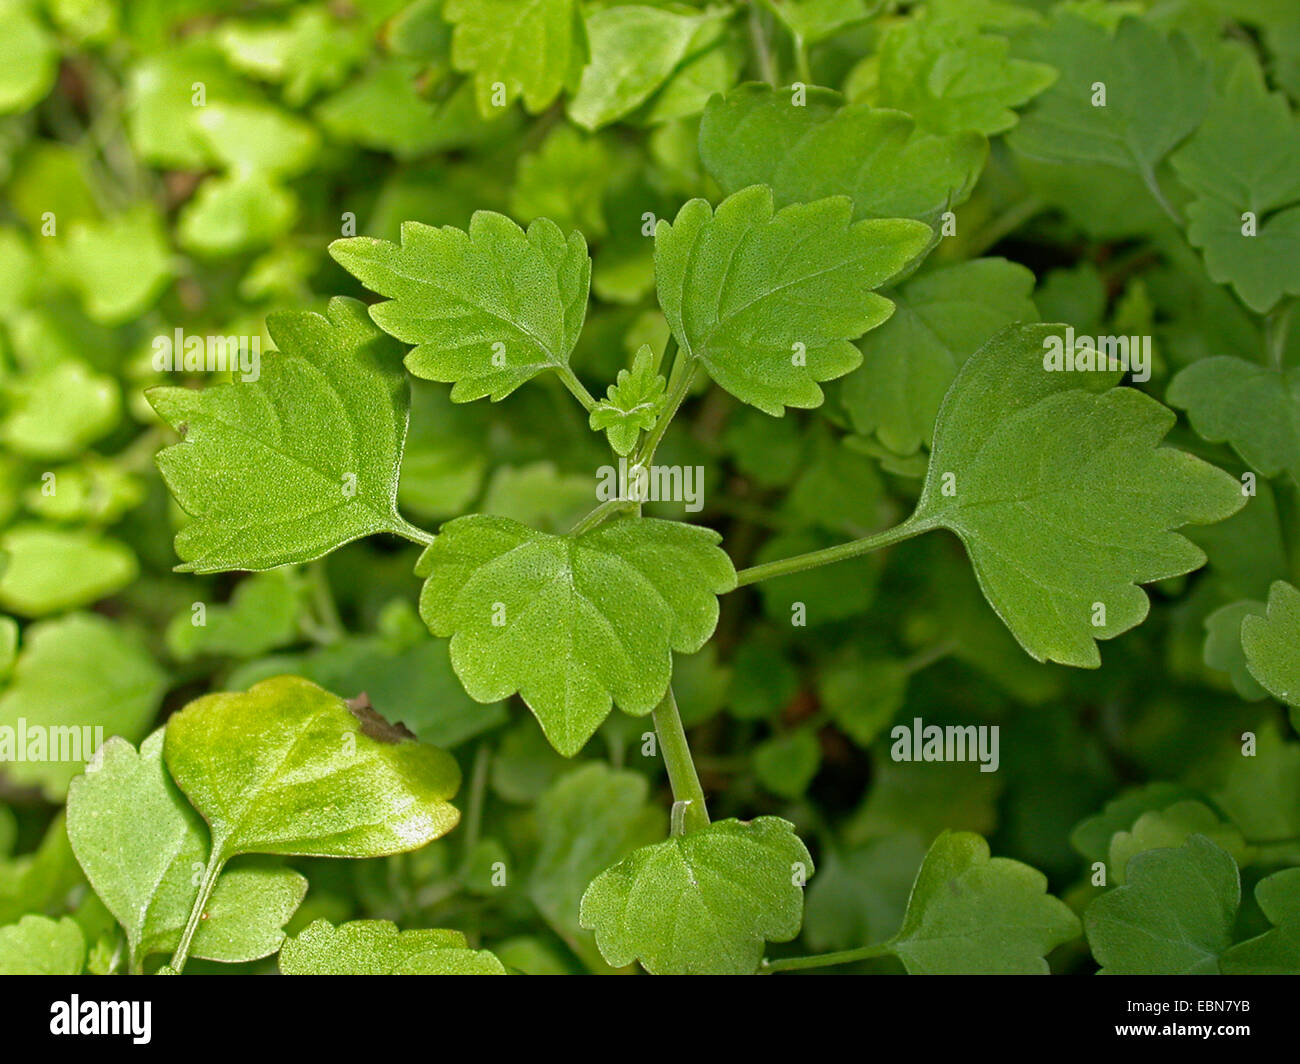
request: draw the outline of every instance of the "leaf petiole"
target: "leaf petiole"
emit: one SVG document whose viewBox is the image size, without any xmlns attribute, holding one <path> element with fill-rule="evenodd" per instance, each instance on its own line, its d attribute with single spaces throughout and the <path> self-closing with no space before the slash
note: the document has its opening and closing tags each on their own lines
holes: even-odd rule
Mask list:
<svg viewBox="0 0 1300 1064">
<path fill-rule="evenodd" d="M 737 572 L 736 588 L 856 557 L 899 542 L 931 530 L 936 525 L 912 517 L 899 525 L 876 534 L 831 547 L 751 567 Z"/>
<path fill-rule="evenodd" d="M 598 405 L 596 400 L 582 383 L 571 368 L 566 364 L 555 367 L 560 379 L 572 394 L 576 397 L 583 407 L 589 414 Z"/>
<path fill-rule="evenodd" d="M 659 705 L 653 710 L 653 719 L 674 799 L 672 834 L 678 836 L 707 826 L 710 822 L 703 790 L 699 779 L 672 690 L 670 685 Z"/>
<path fill-rule="evenodd" d="M 193 939 L 221 872 L 225 863 L 224 859 L 210 859 L 204 870 L 197 895 L 179 943 L 170 963 L 170 967 L 174 969 L 178 974 L 182 972 L 189 955 Z M 213 854 L 218 851 L 214 839 Z"/>
<path fill-rule="evenodd" d="M 888 943 L 803 957 L 784 958 L 770 961 L 764 958 L 760 968 L 761 974 L 772 974 L 780 972 L 804 970 L 850 963 L 885 956 L 891 952 Z"/>
</svg>

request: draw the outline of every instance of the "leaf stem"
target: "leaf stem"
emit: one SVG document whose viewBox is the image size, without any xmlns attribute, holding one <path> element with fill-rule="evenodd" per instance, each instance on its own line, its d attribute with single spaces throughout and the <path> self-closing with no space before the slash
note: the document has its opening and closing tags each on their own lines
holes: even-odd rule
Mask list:
<svg viewBox="0 0 1300 1064">
<path fill-rule="evenodd" d="M 346 630 L 341 620 L 329 583 L 323 560 L 318 559 L 309 565 L 307 571 L 307 580 L 316 619 L 327 642 L 335 642 L 346 637 Z"/>
<path fill-rule="evenodd" d="M 806 85 L 812 85 L 812 78 L 807 48 L 802 36 L 793 33 L 793 47 L 796 70 L 796 75 L 800 81 Z"/>
<path fill-rule="evenodd" d="M 775 960 L 763 960 L 760 971 L 765 974 L 812 969 L 855 962 L 889 955 L 888 943 L 803 957 L 784 958 Z"/>
<path fill-rule="evenodd" d="M 210 859 L 201 879 L 198 892 L 180 941 L 169 965 L 178 973 L 182 972 L 189 955 L 193 939 L 225 862 L 224 859 Z M 214 840 L 213 853 L 218 852 Z"/>
<path fill-rule="evenodd" d="M 750 0 L 749 15 L 749 27 L 752 49 L 758 65 L 761 80 L 774 87 L 776 86 L 776 74 L 770 50 L 756 0 Z"/>
<path fill-rule="evenodd" d="M 930 530 L 934 525 L 918 520 L 913 517 L 899 525 L 876 534 L 831 547 L 740 570 L 737 575 L 737 588 L 758 582 L 853 558 L 902 541 Z"/>
<path fill-rule="evenodd" d="M 664 409 L 635 455 L 630 468 L 647 468 L 652 461 L 657 448 L 690 389 L 697 367 L 696 358 L 684 351 L 678 350 L 670 376 Z"/>
<path fill-rule="evenodd" d="M 1266 329 L 1267 351 L 1270 363 L 1275 370 L 1282 370 L 1283 363 L 1290 325 L 1292 316 L 1297 304 L 1297 299 L 1291 298 L 1278 305 L 1266 318 Z"/>
<path fill-rule="evenodd" d="M 653 712 L 653 719 L 674 798 L 673 823 L 673 835 L 679 835 L 708 826 L 709 820 L 704 793 L 698 776 L 672 689 L 670 685 L 660 703 Z"/>
<path fill-rule="evenodd" d="M 1139 168 L 1143 181 L 1158 205 L 1170 220 L 1181 230 L 1184 224 L 1183 220 L 1166 197 L 1152 168 L 1144 165 Z"/>
<path fill-rule="evenodd" d="M 592 530 L 620 512 L 634 509 L 639 505 L 635 500 L 616 498 L 602 502 L 576 523 L 569 531 L 569 536 L 577 536 Z"/>
<path fill-rule="evenodd" d="M 555 368 L 560 379 L 568 389 L 578 400 L 589 414 L 597 406 L 597 402 L 567 364 Z"/>
<path fill-rule="evenodd" d="M 396 523 L 388 529 L 388 531 L 412 542 L 425 546 L 431 545 L 436 538 L 434 534 L 425 531 L 398 517 Z"/>
</svg>

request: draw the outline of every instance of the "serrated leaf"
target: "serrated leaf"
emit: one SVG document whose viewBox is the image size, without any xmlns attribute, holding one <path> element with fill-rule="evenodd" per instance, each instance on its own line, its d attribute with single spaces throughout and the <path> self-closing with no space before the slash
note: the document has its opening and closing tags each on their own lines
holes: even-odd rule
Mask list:
<svg viewBox="0 0 1300 1064">
<path fill-rule="evenodd" d="M 1084 919 L 1088 940 L 1103 974 L 1219 974 L 1219 957 L 1228 947 L 1241 896 L 1237 865 L 1228 853 L 1203 836 L 1194 835 L 1180 847 L 1149 850 L 1131 859 L 1127 884 L 1101 895 L 1088 906 Z"/>
<path fill-rule="evenodd" d="M 49 798 L 61 801 L 69 784 L 95 752 L 97 727 L 102 738 L 120 735 L 133 742 L 145 734 L 156 715 L 168 678 L 129 631 L 99 615 L 75 614 L 29 626 L 9 684 L 0 699 L 0 718 L 10 742 L 0 737 L 0 759 L 11 782 L 22 785 L 39 785 Z M 27 748 L 20 757 L 13 748 L 22 722 L 27 723 Z M 40 751 L 32 746 L 40 730 Z"/>
<path fill-rule="evenodd" d="M 132 971 L 137 971 L 146 955 L 174 950 L 198 893 L 198 872 L 209 858 L 207 832 L 201 819 L 186 802 L 163 766 L 163 733 L 161 729 L 142 742 L 139 754 L 126 741 L 115 738 L 107 742 L 85 774 L 73 781 L 68 795 L 68 833 L 74 852 L 100 898 L 126 931 Z M 307 881 L 291 869 L 247 866 L 226 872 L 219 880 L 194 938 L 192 952 L 194 957 L 231 962 L 252 961 L 276 952 L 284 938 L 282 928 L 306 893 Z"/>
<path fill-rule="evenodd" d="M 287 975 L 473 975 L 507 974 L 504 967 L 491 951 L 469 949 L 464 935 L 455 931 L 435 929 L 398 930 L 395 924 L 386 920 L 357 920 L 335 926 L 322 919 L 315 921 L 298 934 L 287 940 L 279 956 L 280 971 Z"/>
<path fill-rule="evenodd" d="M 503 215 L 482 211 L 474 213 L 468 232 L 407 222 L 402 225 L 400 245 L 361 236 L 331 243 L 330 255 L 369 288 L 391 300 L 370 309 L 376 324 L 401 341 L 417 345 L 406 357 L 406 365 L 418 378 L 453 383 L 452 400 L 463 402 L 489 395 L 496 402 L 545 369 L 565 369 L 584 322 L 592 266 L 583 237 L 575 231 L 566 240 L 558 226 L 546 219 L 535 220 L 525 232 Z"/>
<path fill-rule="evenodd" d="M 473 73 L 479 112 L 488 117 L 521 96 L 527 110 L 535 114 L 549 105 L 564 88 L 573 86 L 589 54 L 581 16 L 575 0 L 537 0 L 521 7 L 515 0 L 447 0 L 442 11 L 445 19 L 453 24 L 452 63 L 458 71 Z"/>
<path fill-rule="evenodd" d="M 1126 17 L 1112 33 L 1069 12 L 1060 14 L 1043 34 L 1030 40 L 1027 53 L 1059 70 L 1060 78 L 1029 107 L 1008 140 L 1024 154 L 1064 164 L 1100 163 L 1152 176 L 1165 156 L 1195 129 L 1204 116 L 1212 94 L 1211 73 L 1184 34 L 1168 36 L 1142 18 Z M 1152 99 L 1164 101 L 1160 106 L 1151 106 Z M 1104 104 L 1098 102 L 1104 89 Z"/>
<path fill-rule="evenodd" d="M 812 859 L 788 822 L 777 817 L 761 817 L 749 822 L 731 819 L 639 849 L 595 878 L 582 897 L 581 926 L 594 931 L 600 952 L 611 965 L 620 968 L 638 960 L 651 974 L 752 974 L 758 967 L 766 941 L 787 941 L 799 934 L 803 905 L 803 889 L 795 884 L 813 875 Z"/>
<path fill-rule="evenodd" d="M 1112 638 L 1142 622 L 1150 605 L 1139 585 L 1188 572 L 1205 563 L 1204 553 L 1172 530 L 1189 523 L 1208 524 L 1230 516 L 1246 502 L 1234 478 L 1185 452 L 1158 446 L 1176 419 L 1170 411 L 1140 392 L 1123 387 L 1089 392 L 1087 373 L 1046 370 L 1050 339 L 1060 340 L 1062 325 L 1010 326 L 990 340 L 961 368 L 938 415 L 929 471 L 914 519 L 923 527 L 947 527 L 965 543 L 986 598 L 1031 657 L 1082 667 L 1099 666 L 1098 639 Z"/>
<path fill-rule="evenodd" d="M 1081 933 L 1078 919 L 1063 902 L 1047 893 L 1047 878 L 1030 866 L 1005 858 L 992 858 L 986 840 L 974 833 L 945 831 L 932 843 L 913 886 L 901 929 L 888 943 L 889 950 L 902 961 L 910 974 L 1048 974 L 1047 953 Z"/>
<path fill-rule="evenodd" d="M 628 455 L 635 446 L 640 433 L 653 428 L 664 406 L 666 381 L 657 371 L 655 356 L 648 345 L 642 345 L 636 354 L 631 369 L 620 370 L 615 384 L 609 386 L 606 399 L 600 401 L 589 415 L 589 426 L 594 431 L 605 431 L 612 449 L 619 455 Z"/>
<path fill-rule="evenodd" d="M 1244 303 L 1259 314 L 1269 311 L 1284 295 L 1300 295 L 1300 259 L 1295 250 L 1300 239 L 1300 124 L 1281 93 L 1269 93 L 1257 68 L 1240 63 L 1211 105 L 1203 123 L 1170 160 L 1179 177 L 1196 195 L 1187 208 L 1189 242 L 1202 250 L 1207 271 L 1214 282 L 1231 284 Z M 1246 211 L 1254 215 L 1255 235 L 1246 235 Z"/>
<path fill-rule="evenodd" d="M 202 655 L 229 655 L 240 658 L 252 658 L 294 641 L 298 631 L 298 616 L 302 607 L 301 594 L 291 571 L 275 571 L 254 575 L 240 582 L 226 605 L 207 605 L 201 615 L 196 610 L 197 603 L 175 616 L 164 633 L 169 652 L 179 661 L 189 661 Z"/>
<path fill-rule="evenodd" d="M 1112 884 L 1118 886 L 1125 883 L 1128 865 L 1133 857 L 1148 850 L 1181 846 L 1192 834 L 1203 836 L 1226 851 L 1238 862 L 1246 858 L 1248 847 L 1239 829 L 1202 802 L 1185 798 L 1157 810 L 1144 811 L 1128 829 L 1117 831 L 1110 840 L 1108 861 Z"/>
<path fill-rule="evenodd" d="M 1241 622 L 1241 643 L 1249 672 L 1260 685 L 1276 698 L 1293 706 L 1300 706 L 1300 591 L 1286 582 L 1276 581 L 1270 589 L 1266 616 L 1248 615 Z"/>
<path fill-rule="evenodd" d="M 1220 960 L 1220 969 L 1225 974 L 1300 974 L 1300 869 L 1290 868 L 1270 875 L 1256 885 L 1255 896 L 1263 913 L 1275 927 L 1262 934 L 1233 946 L 1224 952 Z"/>
<path fill-rule="evenodd" d="M 183 442 L 159 452 L 157 463 L 177 502 L 196 519 L 175 537 L 182 571 L 261 570 L 317 558 L 356 538 L 406 528 L 396 508 L 397 485 L 406 430 L 409 390 L 397 360 L 397 348 L 367 320 L 363 306 L 355 301 L 336 297 L 324 316 L 305 312 L 283 312 L 269 316 L 267 328 L 280 350 L 262 356 L 259 379 L 218 385 L 200 391 L 173 387 L 151 389 L 147 396 L 161 417 L 185 436 Z"/>
<path fill-rule="evenodd" d="M 882 36 L 879 53 L 877 104 L 911 113 L 923 130 L 936 133 L 978 132 L 989 136 L 1009 129 L 1018 121 L 1014 109 L 1028 102 L 1056 81 L 1056 69 L 1045 64 L 1010 57 L 1010 42 L 1004 37 L 976 32 L 958 20 L 919 16 L 896 24 Z"/>
<path fill-rule="evenodd" d="M 1133 788 L 1106 803 L 1102 811 L 1079 822 L 1071 832 L 1070 841 L 1073 848 L 1090 862 L 1103 862 L 1107 859 L 1111 840 L 1117 832 L 1129 829 L 1145 812 L 1162 810 L 1178 802 L 1196 797 L 1196 792 L 1180 785 L 1160 781 Z"/>
<path fill-rule="evenodd" d="M 536 716 L 552 745 L 567 757 L 577 752 L 608 714 L 613 703 L 633 714 L 646 714 L 660 702 L 670 681 L 672 652 L 693 653 L 707 641 L 717 623 L 717 596 L 734 586 L 734 570 L 711 530 L 655 519 L 616 520 L 573 537 L 540 533 L 508 519 L 474 515 L 448 522 L 421 558 L 415 572 L 426 580 L 421 596 L 421 615 L 436 636 L 450 636 L 452 664 L 471 698 L 491 702 L 518 692 Z"/>
<path fill-rule="evenodd" d="M 1006 325 L 1037 320 L 1038 314 L 1030 295 L 1035 282 L 1031 271 L 1004 259 L 987 257 L 943 267 L 913 278 L 890 293 L 897 310 L 888 322 L 859 341 L 864 365 L 845 380 L 840 397 L 858 432 L 876 434 L 885 447 L 900 455 L 911 455 L 930 441 L 941 402 L 959 367 L 985 342 Z"/>
<path fill-rule="evenodd" d="M 167 767 L 179 787 L 207 822 L 212 834 L 212 861 L 221 862 L 240 853 L 349 857 L 373 857 L 415 850 L 452 829 L 460 815 L 449 803 L 461 776 L 453 758 L 438 749 L 413 741 L 366 707 L 353 708 L 338 697 L 300 678 L 286 676 L 264 681 L 243 693 L 211 694 L 191 702 L 168 720 L 164 750 Z"/>
<path fill-rule="evenodd" d="M 917 132 L 914 118 L 902 111 L 875 108 L 860 103 L 846 104 L 838 92 L 812 87 L 797 107 L 789 91 L 751 82 L 709 101 L 700 125 L 699 146 L 701 163 L 727 194 L 760 182 L 771 186 L 777 207 L 840 195 L 850 196 L 854 219 L 907 217 L 933 223 L 941 212 L 967 201 L 984 164 L 988 149 L 986 138 L 974 132 L 939 135 Z"/>
<path fill-rule="evenodd" d="M 714 380 L 737 398 L 777 417 L 789 406 L 808 408 L 820 405 L 824 396 L 817 382 L 841 376 L 861 363 L 861 354 L 850 342 L 889 318 L 893 304 L 873 291 L 924 251 L 930 239 L 929 227 L 909 219 L 874 219 L 851 223 L 851 201 L 841 196 L 774 210 L 771 189 L 755 185 L 727 198 L 714 211 L 705 200 L 690 200 L 671 224 L 663 220 L 656 229 L 656 279 L 660 303 L 682 351 L 700 361 Z"/>
<path fill-rule="evenodd" d="M 0 975 L 80 975 L 85 965 L 86 949 L 84 935 L 76 922 L 68 916 L 57 920 L 41 915 L 25 915 L 16 923 L 0 928 Z"/>
<path fill-rule="evenodd" d="M 1212 442 L 1228 442 L 1250 467 L 1271 478 L 1285 472 L 1300 480 L 1300 370 L 1268 367 L 1227 355 L 1201 359 L 1182 369 L 1172 380 L 1166 398 L 1171 405 L 1187 411 L 1190 422 L 1199 435 Z"/>
</svg>

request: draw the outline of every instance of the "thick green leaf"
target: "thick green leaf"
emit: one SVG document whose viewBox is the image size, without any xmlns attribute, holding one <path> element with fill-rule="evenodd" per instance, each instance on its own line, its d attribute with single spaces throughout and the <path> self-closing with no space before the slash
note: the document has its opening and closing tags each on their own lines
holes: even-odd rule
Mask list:
<svg viewBox="0 0 1300 1064">
<path fill-rule="evenodd" d="M 41 915 L 25 915 L 16 923 L 0 928 L 0 975 L 79 975 L 83 971 L 86 955 L 86 945 L 82 930 L 72 918 L 66 917 L 57 920 Z"/>
<path fill-rule="evenodd" d="M 142 743 L 139 754 L 126 741 L 115 738 L 106 743 L 85 774 L 72 781 L 68 798 L 68 834 L 75 854 L 97 894 L 125 929 L 133 971 L 148 954 L 175 950 L 198 892 L 199 876 L 209 856 L 207 833 L 199 816 L 186 802 L 163 766 L 163 732 L 160 728 Z M 304 897 L 308 881 L 291 869 L 247 866 L 227 872 L 219 879 L 192 944 L 194 957 L 231 962 L 250 961 L 276 952 L 284 937 L 282 928 Z"/>
<path fill-rule="evenodd" d="M 573 537 L 540 533 L 509 519 L 475 515 L 448 522 L 420 559 L 416 574 L 426 578 L 420 605 L 422 617 L 436 636 L 450 636 L 452 664 L 470 696 L 480 701 L 496 701 L 518 692 L 534 713 L 553 746 L 567 757 L 578 752 L 615 704 L 630 714 L 646 714 L 661 701 L 671 676 L 672 652 L 694 653 L 711 637 L 719 614 L 716 596 L 734 587 L 734 570 L 711 530 L 655 519 L 619 519 Z"/>
<path fill-rule="evenodd" d="M 175 537 L 182 571 L 261 570 L 316 558 L 359 537 L 408 528 L 396 510 L 396 497 L 410 395 L 393 345 L 367 320 L 363 306 L 352 299 L 331 299 L 326 316 L 305 312 L 282 312 L 269 317 L 267 328 L 280 350 L 262 356 L 259 379 L 218 385 L 199 391 L 172 387 L 152 389 L 147 395 L 157 412 L 185 438 L 158 454 L 159 469 L 178 502 L 195 519 Z"/>
<path fill-rule="evenodd" d="M 984 136 L 969 131 L 943 136 L 917 132 L 915 121 L 905 112 L 846 103 L 837 92 L 812 87 L 797 107 L 790 92 L 751 82 L 710 100 L 700 125 L 699 148 L 702 164 L 728 194 L 754 184 L 769 184 L 778 207 L 841 195 L 850 196 L 854 219 L 907 217 L 933 223 L 941 212 L 968 200 L 989 151 Z"/>
<path fill-rule="evenodd" d="M 543 370 L 566 369 L 584 322 L 592 267 L 583 236 L 575 231 L 566 240 L 560 228 L 546 219 L 535 220 L 525 232 L 503 215 L 480 210 L 474 214 L 467 233 L 452 227 L 438 228 L 415 222 L 402 223 L 400 245 L 361 236 L 331 243 L 330 255 L 369 288 L 390 300 L 370 309 L 376 324 L 401 341 L 416 345 L 405 360 L 412 373 L 425 379 L 453 383 L 452 399 L 463 402 L 487 396 L 498 401 Z"/>
<path fill-rule="evenodd" d="M 62 800 L 68 785 L 94 753 L 99 741 L 118 734 L 133 742 L 146 733 L 160 705 L 167 678 L 132 634 L 107 619 L 96 615 L 75 614 L 29 626 L 9 684 L 0 700 L 0 761 L 6 762 L 5 773 L 14 784 L 40 786 L 50 799 Z M 25 721 L 27 742 L 25 751 L 6 749 L 5 732 L 16 746 Z"/>
<path fill-rule="evenodd" d="M 1227 355 L 1198 360 L 1179 372 L 1170 385 L 1166 398 L 1172 406 L 1187 410 L 1193 429 L 1210 442 L 1228 442 L 1250 467 L 1271 478 L 1285 471 L 1300 481 L 1300 369 L 1277 369 Z"/>
<path fill-rule="evenodd" d="M 1090 946 L 1104 974 L 1219 974 L 1219 958 L 1228 947 L 1241 896 L 1237 865 L 1230 855 L 1205 837 L 1194 835 L 1180 847 L 1150 850 L 1135 857 L 1128 866 L 1128 884 L 1101 895 L 1086 910 L 1084 921 Z"/>
<path fill-rule="evenodd" d="M 883 445 L 899 455 L 910 455 L 929 442 L 943 397 L 963 362 L 994 334 L 1011 323 L 1035 321 L 1039 316 L 1030 296 L 1035 282 L 1031 271 L 1004 259 L 986 258 L 943 267 L 914 278 L 890 293 L 897 309 L 891 319 L 858 342 L 864 358 L 862 367 L 847 378 L 840 397 L 858 432 L 876 434 Z"/>
<path fill-rule="evenodd" d="M 287 940 L 279 956 L 280 972 L 291 975 L 505 975 L 505 968 L 491 951 L 469 949 L 464 935 L 456 931 L 433 929 L 399 931 L 393 922 L 385 920 L 358 920 L 335 926 L 321 918 Z"/>
<path fill-rule="evenodd" d="M 301 678 L 284 676 L 259 683 L 244 693 L 210 694 L 194 701 L 168 719 L 163 756 L 174 780 L 210 826 L 212 837 L 212 860 L 221 862 L 240 853 L 351 857 L 372 857 L 414 850 L 454 828 L 460 814 L 449 803 L 461 776 L 453 758 L 439 750 L 412 740 L 367 707 L 355 707 Z"/>
<path fill-rule="evenodd" d="M 1086 390 L 1114 380 L 1116 373 L 1054 372 L 1045 368 L 1049 341 L 1061 339 L 1063 325 L 1031 325 L 1004 329 L 966 362 L 947 394 L 938 417 L 928 475 L 914 519 L 923 527 L 948 527 L 963 540 L 986 598 L 1031 657 L 1084 667 L 1100 665 L 1096 640 L 1114 637 L 1142 622 L 1150 605 L 1139 585 L 1186 573 L 1204 564 L 1205 554 L 1172 529 L 1223 520 L 1246 502 L 1235 479 L 1189 454 L 1158 445 L 1175 421 L 1172 412 L 1134 389 Z"/>
<path fill-rule="evenodd" d="M 1162 159 L 1192 132 L 1204 117 L 1212 92 L 1210 73 L 1185 35 L 1166 36 L 1141 17 L 1124 18 L 1112 34 L 1083 17 L 1064 12 L 1027 48 L 1030 55 L 1058 69 L 1061 77 L 1029 107 L 1008 140 L 1022 153 L 1064 164 L 1099 163 L 1136 171 L 1151 178 Z M 1098 83 L 1105 88 L 1104 104 L 1100 102 Z"/>
<path fill-rule="evenodd" d="M 652 974 L 753 974 L 758 968 L 766 941 L 787 941 L 799 934 L 803 905 L 803 883 L 814 872 L 811 858 L 789 822 L 775 817 L 761 817 L 748 823 L 731 819 L 639 849 L 598 876 L 587 889 L 581 904 L 581 926 L 594 931 L 600 952 L 610 964 L 620 968 L 637 960 Z"/>
<path fill-rule="evenodd" d="M 488 117 L 502 108 L 521 96 L 526 108 L 535 114 L 549 105 L 564 88 L 574 86 L 587 59 L 587 45 L 581 17 L 576 0 L 534 0 L 521 6 L 516 0 L 446 0 L 442 15 L 455 26 L 452 41 L 452 62 L 458 71 L 473 73 L 479 112 Z"/>
<path fill-rule="evenodd" d="M 1300 591 L 1286 582 L 1277 581 L 1270 590 L 1266 616 L 1251 615 L 1244 618 L 1241 624 L 1241 642 L 1250 674 L 1274 697 L 1293 706 L 1300 706 Z"/>
<path fill-rule="evenodd" d="M 872 292 L 923 252 L 930 240 L 930 227 L 910 219 L 872 219 L 851 223 L 852 205 L 844 196 L 774 210 L 772 192 L 766 186 L 753 186 L 728 197 L 714 211 L 705 200 L 690 200 L 671 224 L 662 220 L 656 231 L 656 278 L 660 303 L 682 351 L 701 362 L 715 381 L 739 399 L 777 417 L 789 406 L 808 408 L 820 406 L 824 396 L 817 382 L 841 376 L 861 363 L 861 354 L 850 342 L 886 320 L 894 308 L 886 298 Z"/>
<path fill-rule="evenodd" d="M 1030 866 L 1005 858 L 992 858 L 985 839 L 970 832 L 944 832 L 934 841 L 917 876 L 902 926 L 887 946 L 912 974 L 1048 974 L 1047 953 L 1079 935 L 1079 920 L 1064 903 L 1047 893 L 1047 878 Z"/>
<path fill-rule="evenodd" d="M 1256 885 L 1255 896 L 1263 913 L 1275 927 L 1262 934 L 1231 947 L 1222 954 L 1220 968 L 1224 974 L 1300 974 L 1300 869 L 1290 868 L 1270 875 Z"/>
</svg>

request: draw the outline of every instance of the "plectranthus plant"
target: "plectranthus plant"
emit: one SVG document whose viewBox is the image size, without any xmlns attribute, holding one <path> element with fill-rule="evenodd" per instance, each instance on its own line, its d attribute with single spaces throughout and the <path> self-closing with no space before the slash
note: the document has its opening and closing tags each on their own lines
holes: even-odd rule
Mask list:
<svg viewBox="0 0 1300 1064">
<path fill-rule="evenodd" d="M 0 327 L 0 973 L 569 974 L 573 973 L 1300 974 L 1300 436 L 1295 403 L 1300 280 L 1300 23 L 1291 3 L 764 0 L 700 3 L 462 0 L 150 5 L 17 0 L 0 8 Z"/>
</svg>

